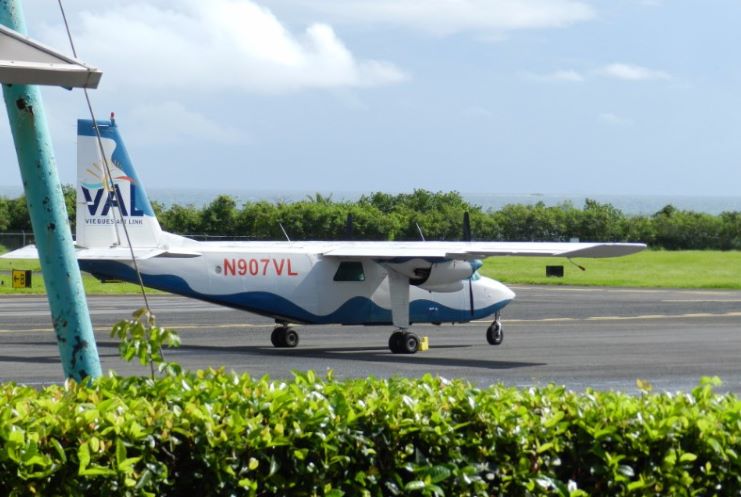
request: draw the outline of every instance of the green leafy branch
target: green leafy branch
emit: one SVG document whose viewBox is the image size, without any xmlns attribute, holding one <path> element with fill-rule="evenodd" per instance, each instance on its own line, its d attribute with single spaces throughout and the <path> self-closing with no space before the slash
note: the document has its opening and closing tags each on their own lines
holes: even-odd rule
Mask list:
<svg viewBox="0 0 741 497">
<path fill-rule="evenodd" d="M 175 375 L 181 373 L 181 368 L 178 363 L 165 361 L 162 347 L 175 348 L 179 347 L 181 342 L 179 337 L 173 329 L 157 326 L 154 314 L 148 308 L 140 308 L 132 314 L 132 319 L 118 321 L 112 328 L 111 337 L 119 339 L 119 352 L 122 359 L 130 363 L 136 357 L 142 365 L 149 364 L 152 378 L 154 378 L 156 365 L 159 372 L 168 375 Z"/>
</svg>

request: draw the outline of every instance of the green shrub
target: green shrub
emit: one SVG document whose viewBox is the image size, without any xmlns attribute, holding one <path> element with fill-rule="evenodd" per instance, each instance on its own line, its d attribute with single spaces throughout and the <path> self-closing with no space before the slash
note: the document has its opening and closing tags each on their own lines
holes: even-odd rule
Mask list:
<svg viewBox="0 0 741 497">
<path fill-rule="evenodd" d="M 313 373 L 297 374 L 293 381 L 281 382 L 213 371 L 172 375 L 159 379 L 106 377 L 86 387 L 70 383 L 40 390 L 8 383 L 0 387 L 0 495 L 144 496 L 319 495 L 509 495 L 738 495 L 741 489 L 741 402 L 733 395 L 714 394 L 710 383 L 704 383 L 689 394 L 628 394 L 589 391 L 579 394 L 554 386 L 525 389 L 496 386 L 481 390 L 462 382 L 436 378 L 338 381 L 316 378 Z"/>
</svg>

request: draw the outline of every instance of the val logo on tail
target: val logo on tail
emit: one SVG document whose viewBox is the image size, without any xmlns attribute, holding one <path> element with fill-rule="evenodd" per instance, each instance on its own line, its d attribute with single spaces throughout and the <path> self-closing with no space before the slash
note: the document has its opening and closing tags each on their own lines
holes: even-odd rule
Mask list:
<svg viewBox="0 0 741 497">
<path fill-rule="evenodd" d="M 503 340 L 500 312 L 516 297 L 503 283 L 480 275 L 481 259 L 492 256 L 616 257 L 644 250 L 644 244 L 598 243 L 479 242 L 475 241 L 451 242 L 201 242 L 162 231 L 127 152 L 115 121 L 97 121 L 103 145 L 99 143 L 92 120 L 78 121 L 77 254 L 82 269 L 100 278 L 138 282 L 129 253 L 133 249 L 145 286 L 271 317 L 277 324 L 270 337 L 275 347 L 296 347 L 300 338 L 293 324 L 389 325 L 395 328 L 387 344 L 392 353 L 415 353 L 420 339 L 410 328 L 411 323 L 457 323 L 490 318 L 492 323 L 484 330 L 487 343 L 498 346 Z M 35 255 L 35 251 L 26 248 L 4 255 L 9 258 Z"/>
<path fill-rule="evenodd" d="M 78 160 L 77 225 L 84 228 L 77 231 L 77 245 L 85 247 L 110 247 L 115 245 L 128 246 L 122 229 L 117 224 L 126 223 L 133 245 L 145 247 L 156 247 L 160 238 L 161 231 L 151 206 L 132 165 L 114 120 L 97 122 L 101 139 L 99 143 L 92 120 L 78 120 Z"/>
</svg>

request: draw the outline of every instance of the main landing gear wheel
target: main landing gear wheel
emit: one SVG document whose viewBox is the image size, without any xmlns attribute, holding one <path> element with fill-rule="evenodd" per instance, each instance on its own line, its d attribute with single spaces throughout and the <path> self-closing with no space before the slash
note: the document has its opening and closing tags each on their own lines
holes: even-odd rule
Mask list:
<svg viewBox="0 0 741 497">
<path fill-rule="evenodd" d="M 299 336 L 296 331 L 286 326 L 277 326 L 271 334 L 271 343 L 278 348 L 293 348 L 297 346 L 299 342 Z"/>
<path fill-rule="evenodd" d="M 392 353 L 399 354 L 403 353 L 406 354 L 413 354 L 417 352 L 419 348 L 420 339 L 416 334 L 406 331 L 397 330 L 390 336 L 389 343 L 389 348 Z"/>
<path fill-rule="evenodd" d="M 491 345 L 500 345 L 503 340 L 503 329 L 501 322 L 497 319 L 487 328 L 486 335 L 487 342 Z"/>
</svg>

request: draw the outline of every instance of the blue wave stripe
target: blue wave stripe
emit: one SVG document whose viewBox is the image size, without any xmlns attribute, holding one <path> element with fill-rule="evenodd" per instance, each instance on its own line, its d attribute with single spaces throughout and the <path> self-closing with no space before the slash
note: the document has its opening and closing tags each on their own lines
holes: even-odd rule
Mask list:
<svg viewBox="0 0 741 497">
<path fill-rule="evenodd" d="M 274 318 L 305 324 L 390 325 L 392 321 L 390 309 L 383 308 L 368 298 L 357 296 L 349 299 L 333 312 L 326 315 L 313 314 L 285 298 L 269 292 L 246 292 L 223 295 L 205 294 L 194 290 L 183 278 L 173 275 L 157 275 L 141 274 L 145 286 Z M 454 309 L 426 299 L 410 302 L 410 319 L 411 323 L 464 322 L 485 318 L 504 308 L 510 301 L 502 301 L 482 309 L 476 309 L 472 315 L 470 310 Z M 79 260 L 81 269 L 99 277 L 118 279 L 134 283 L 138 281 L 132 268 L 122 263 L 106 261 Z"/>
</svg>

